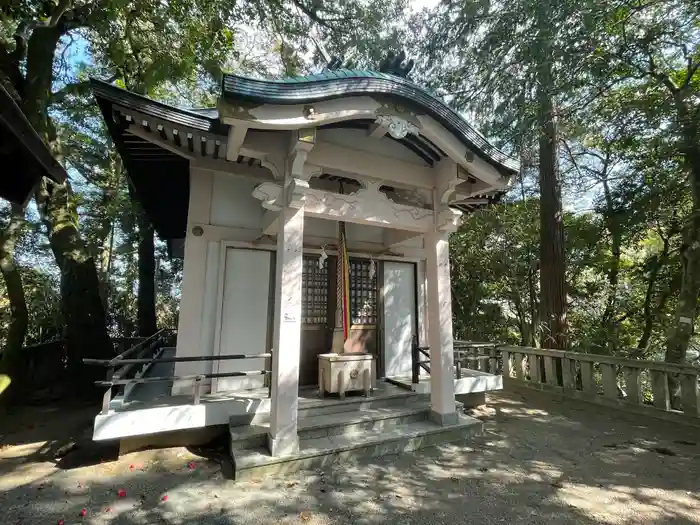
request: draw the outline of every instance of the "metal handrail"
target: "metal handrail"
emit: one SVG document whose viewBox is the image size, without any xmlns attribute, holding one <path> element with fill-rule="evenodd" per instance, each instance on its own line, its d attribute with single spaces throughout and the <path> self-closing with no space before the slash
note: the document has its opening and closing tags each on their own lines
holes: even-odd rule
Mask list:
<svg viewBox="0 0 700 525">
<path fill-rule="evenodd" d="M 271 370 L 233 372 L 149 377 L 144 377 L 147 370 L 156 363 L 199 362 L 271 358 L 272 353 L 246 354 L 230 354 L 211 356 L 161 357 L 165 348 L 166 337 L 172 330 L 164 328 L 112 359 L 101 359 L 83 358 L 83 364 L 108 367 L 106 380 L 94 382 L 96 386 L 106 387 L 102 405 L 102 413 L 107 413 L 112 399 L 112 391 L 114 387 L 123 387 L 127 388 L 131 385 L 172 381 L 193 381 L 193 392 L 194 404 L 199 404 L 201 395 L 201 383 L 203 379 L 212 378 L 239 377 L 271 374 Z M 145 365 L 132 377 L 126 377 L 139 365 Z M 135 358 L 127 358 L 134 353 L 138 353 Z M 144 357 L 150 353 L 154 354 L 150 357 Z"/>
<path fill-rule="evenodd" d="M 122 359 L 119 364 L 129 365 L 138 364 L 147 364 L 155 362 L 161 363 L 192 362 L 208 361 L 212 360 L 212 356 L 190 356 L 188 357 L 174 357 L 151 359 Z M 272 353 L 263 353 L 261 354 L 228 354 L 216 356 L 216 360 L 238 360 L 243 359 L 266 358 L 272 357 Z M 105 366 L 111 364 L 111 360 L 85 358 L 83 362 L 90 365 L 101 365 Z"/>
<path fill-rule="evenodd" d="M 201 383 L 203 379 L 210 378 L 243 377 L 263 375 L 268 375 L 272 372 L 268 370 L 263 370 L 259 371 L 248 371 L 219 373 L 197 374 L 177 376 L 146 377 L 127 379 L 120 379 L 108 381 L 95 382 L 96 385 L 108 387 L 108 393 L 113 386 L 136 384 L 142 384 L 164 382 L 179 380 L 193 380 L 193 405 L 199 405 L 201 397 Z M 109 404 L 107 402 L 107 408 L 103 407 L 103 413 L 108 412 Z"/>
<path fill-rule="evenodd" d="M 111 359 L 109 364 L 113 366 L 117 365 L 121 360 L 135 352 L 148 343 L 154 341 L 158 339 L 164 335 L 171 332 L 173 330 L 166 328 L 164 328 L 149 336 L 132 347 Z"/>
</svg>

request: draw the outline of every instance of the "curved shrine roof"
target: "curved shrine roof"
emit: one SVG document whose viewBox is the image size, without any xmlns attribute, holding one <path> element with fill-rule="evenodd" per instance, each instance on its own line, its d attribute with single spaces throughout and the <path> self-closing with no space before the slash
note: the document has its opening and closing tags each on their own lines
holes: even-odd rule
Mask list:
<svg viewBox="0 0 700 525">
<path fill-rule="evenodd" d="M 181 108 L 159 102 L 93 78 L 91 86 L 108 128 L 136 190 L 137 195 L 161 237 L 168 239 L 182 238 L 185 234 L 189 193 L 189 160 L 167 148 L 128 132 L 130 123 L 145 127 L 143 132 L 155 137 L 160 133 L 163 139 L 167 138 L 159 122 L 178 128 L 184 133 L 177 136 L 177 146 L 188 146 L 190 152 L 200 149 L 202 153 L 219 159 L 219 143 L 224 144 L 230 127 L 223 123 L 217 108 Z M 405 78 L 380 72 L 339 69 L 326 71 L 320 74 L 272 80 L 261 80 L 235 75 L 225 74 L 222 83 L 222 99 L 233 101 L 248 101 L 256 104 L 297 105 L 349 97 L 371 96 L 395 100 L 419 114 L 429 115 L 476 155 L 493 166 L 502 174 L 508 176 L 518 172 L 519 162 L 498 149 L 468 123 L 465 118 L 433 94 Z M 146 116 L 150 121 L 127 121 L 115 115 L 120 112 Z M 201 138 L 202 143 L 193 144 L 193 137 Z M 238 162 L 249 161 L 239 157 Z"/>
<path fill-rule="evenodd" d="M 470 125 L 463 116 L 427 90 L 404 78 L 385 73 L 370 71 L 340 69 L 326 71 L 320 74 L 291 77 L 275 80 L 261 80 L 237 75 L 225 74 L 222 83 L 222 97 L 232 99 L 241 99 L 259 103 L 287 105 L 317 102 L 339 98 L 356 96 L 379 95 L 399 99 L 412 106 L 424 111 L 440 123 L 483 159 L 508 174 L 516 174 L 519 169 L 519 162 L 489 143 L 487 139 Z"/>
</svg>

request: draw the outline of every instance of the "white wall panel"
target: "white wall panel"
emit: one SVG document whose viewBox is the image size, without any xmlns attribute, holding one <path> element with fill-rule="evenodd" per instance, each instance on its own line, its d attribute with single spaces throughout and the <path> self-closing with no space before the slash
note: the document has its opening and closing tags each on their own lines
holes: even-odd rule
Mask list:
<svg viewBox="0 0 700 525">
<path fill-rule="evenodd" d="M 415 265 L 411 263 L 405 263 L 385 261 L 384 266 L 384 286 L 383 291 L 384 313 L 384 341 L 385 373 L 386 377 L 406 376 L 411 374 L 411 339 L 416 330 L 416 286 Z"/>
<path fill-rule="evenodd" d="M 271 262 L 272 253 L 268 251 L 228 248 L 226 253 L 220 323 L 219 354 L 255 354 L 268 352 L 268 324 L 270 308 Z M 255 377 L 221 378 L 216 380 L 214 384 L 215 391 L 232 391 L 260 387 L 264 386 L 264 376 Z M 265 366 L 265 359 L 238 360 L 220 361 L 215 369 L 220 372 L 263 370 Z"/>
<path fill-rule="evenodd" d="M 219 172 L 214 175 L 210 223 L 214 225 L 253 229 L 261 229 L 264 210 L 259 201 L 251 195 L 258 182 Z"/>
</svg>

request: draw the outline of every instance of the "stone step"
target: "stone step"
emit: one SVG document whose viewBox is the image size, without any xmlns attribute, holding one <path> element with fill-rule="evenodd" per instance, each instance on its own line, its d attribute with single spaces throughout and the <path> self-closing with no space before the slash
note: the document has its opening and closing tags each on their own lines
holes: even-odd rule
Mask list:
<svg viewBox="0 0 700 525">
<path fill-rule="evenodd" d="M 265 447 L 255 447 L 232 450 L 235 474 L 235 479 L 248 479 L 261 476 L 281 474 L 325 466 L 337 460 L 349 460 L 362 457 L 372 457 L 411 451 L 448 442 L 461 442 L 483 430 L 483 422 L 461 414 L 455 425 L 441 426 L 428 420 L 413 421 L 390 428 L 375 428 L 352 434 L 300 439 L 300 452 L 292 456 L 271 457 Z"/>
<path fill-rule="evenodd" d="M 306 399 L 298 405 L 299 417 L 312 417 L 342 412 L 405 406 L 409 406 L 424 403 L 429 401 L 429 396 L 421 395 L 417 395 L 412 392 L 398 389 L 390 394 L 384 393 L 375 397 L 366 397 L 362 395 L 349 395 L 344 399 L 329 397 L 320 398 L 315 400 Z"/>
<path fill-rule="evenodd" d="M 301 413 L 298 422 L 298 434 L 300 439 L 307 439 L 338 435 L 349 435 L 371 430 L 377 430 L 386 429 L 411 422 L 424 420 L 428 418 L 430 410 L 430 405 L 425 402 L 394 407 L 367 408 L 360 410 L 352 410 L 311 416 Z M 269 421 L 262 424 L 240 426 L 232 424 L 229 428 L 231 439 L 230 449 L 235 450 L 265 446 L 269 427 Z"/>
<path fill-rule="evenodd" d="M 417 421 L 422 421 L 428 419 L 430 411 L 430 405 L 426 403 L 419 404 L 409 404 L 397 407 L 369 408 L 362 410 L 341 412 L 300 418 L 298 424 L 298 434 L 300 439 L 312 439 L 330 436 L 351 435 L 373 430 L 379 431 L 393 428 L 397 426 Z"/>
<path fill-rule="evenodd" d="M 305 397 L 299 399 L 298 411 L 299 417 L 310 417 L 348 411 L 356 411 L 371 408 L 380 408 L 406 406 L 418 403 L 429 402 L 429 395 L 418 395 L 410 391 L 396 388 L 389 392 L 382 389 L 376 389 L 374 395 L 368 398 L 363 395 L 352 394 L 343 399 L 331 396 L 321 398 Z M 232 416 L 229 421 L 230 426 L 264 425 L 269 424 L 269 411 L 250 413 Z"/>
<path fill-rule="evenodd" d="M 378 392 L 373 396 L 368 398 L 363 395 L 348 395 L 344 400 L 337 397 L 312 398 L 308 397 L 299 399 L 298 411 L 299 417 L 310 417 L 348 411 L 358 411 L 371 408 L 378 408 L 397 407 L 429 402 L 429 396 L 416 394 L 405 390 L 396 389 L 392 393 Z M 229 421 L 230 426 L 257 425 L 264 425 L 269 423 L 269 412 L 258 412 L 253 415 L 248 414 L 232 416 Z"/>
</svg>

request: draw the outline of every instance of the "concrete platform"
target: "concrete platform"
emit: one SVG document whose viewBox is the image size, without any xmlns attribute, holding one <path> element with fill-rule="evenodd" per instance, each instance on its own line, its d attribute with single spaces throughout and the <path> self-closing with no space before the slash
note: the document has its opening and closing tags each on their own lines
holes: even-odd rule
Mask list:
<svg viewBox="0 0 700 525">
<path fill-rule="evenodd" d="M 469 394 L 491 392 L 503 390 L 503 377 L 499 375 L 495 375 L 477 370 L 466 369 L 462 369 L 462 377 L 459 379 L 454 378 L 455 394 Z M 387 381 L 398 386 L 409 389 L 420 394 L 430 394 L 430 377 L 421 376 L 419 384 L 412 384 L 412 380 L 410 376 L 401 376 L 388 378 Z"/>
<path fill-rule="evenodd" d="M 231 424 L 248 425 L 266 424 L 269 419 L 270 403 L 268 388 L 202 395 L 200 404 L 194 406 L 192 396 L 171 396 L 167 388 L 161 386 L 157 389 L 133 389 L 127 399 L 115 398 L 108 413 L 95 416 L 93 431 L 93 441 L 114 440 L 153 435 L 168 432 L 197 430 L 206 427 Z M 415 396 L 413 392 L 385 382 L 378 382 L 372 398 L 349 394 L 344 400 L 332 396 L 321 398 L 316 388 L 301 388 L 299 394 L 299 412 L 301 418 L 307 412 L 314 412 L 318 415 L 337 411 L 342 407 L 350 408 L 360 402 L 360 407 L 370 407 L 391 399 L 399 400 Z"/>
<path fill-rule="evenodd" d="M 406 452 L 450 442 L 463 443 L 468 437 L 481 433 L 483 429 L 483 423 L 479 420 L 466 416 L 460 415 L 457 425 L 441 426 L 427 420 L 404 422 L 390 427 L 383 425 L 347 434 L 335 434 L 312 438 L 300 439 L 300 450 L 298 454 L 284 457 L 272 457 L 265 448 L 261 447 L 232 450 L 236 480 L 255 478 L 263 476 L 278 475 L 326 466 L 336 461 L 346 461 L 363 457 L 373 457 Z"/>
</svg>

